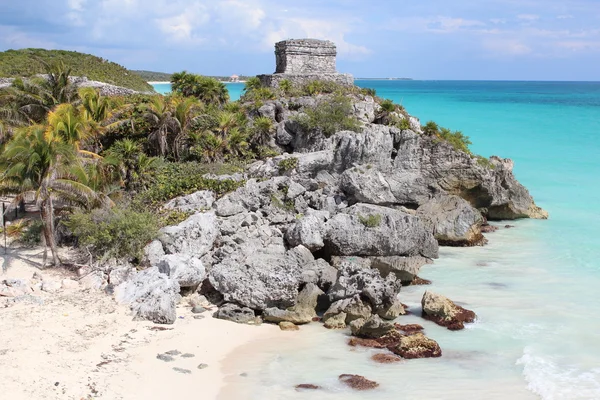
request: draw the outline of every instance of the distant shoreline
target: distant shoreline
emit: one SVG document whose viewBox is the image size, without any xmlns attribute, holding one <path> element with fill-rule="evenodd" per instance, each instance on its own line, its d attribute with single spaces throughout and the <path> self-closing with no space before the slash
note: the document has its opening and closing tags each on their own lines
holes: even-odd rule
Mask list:
<svg viewBox="0 0 600 400">
<path fill-rule="evenodd" d="M 151 85 L 164 84 L 169 84 L 172 82 L 168 81 L 148 81 L 147 83 Z M 222 81 L 219 82 L 228 83 L 244 83 L 247 81 L 240 80 L 236 82 Z"/>
</svg>

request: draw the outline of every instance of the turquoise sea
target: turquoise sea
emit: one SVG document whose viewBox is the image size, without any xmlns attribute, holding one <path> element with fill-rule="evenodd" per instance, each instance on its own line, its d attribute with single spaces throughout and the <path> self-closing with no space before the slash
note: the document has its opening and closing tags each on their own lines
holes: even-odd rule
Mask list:
<svg viewBox="0 0 600 400">
<path fill-rule="evenodd" d="M 407 361 L 399 364 L 379 365 L 369 359 L 374 350 L 349 348 L 345 343 L 344 333 L 328 331 L 317 325 L 301 327 L 303 332 L 281 341 L 253 345 L 237 357 L 231 368 L 230 389 L 238 391 L 240 399 L 509 399 L 600 399 L 600 83 L 570 82 L 395 81 L 356 81 L 359 86 L 375 88 L 380 97 L 389 98 L 405 106 L 408 112 L 424 121 L 432 120 L 471 137 L 473 151 L 486 156 L 495 155 L 514 159 L 516 177 L 528 188 L 538 204 L 551 213 L 548 221 L 524 220 L 509 223 L 515 228 L 504 229 L 488 234 L 489 243 L 486 247 L 466 248 L 442 248 L 439 259 L 432 265 L 423 267 L 420 275 L 433 281 L 433 285 L 403 288 L 400 297 L 418 316 L 421 296 L 426 289 L 443 294 L 477 313 L 478 321 L 462 331 L 451 332 L 413 315 L 400 318 L 403 323 L 419 323 L 426 327 L 426 334 L 439 342 L 443 350 L 443 358 Z M 370 392 L 351 392 L 337 383 L 337 376 L 343 373 L 361 374 L 380 383 L 380 388 Z M 298 383 L 313 383 L 325 388 L 317 395 L 293 390 Z"/>
</svg>

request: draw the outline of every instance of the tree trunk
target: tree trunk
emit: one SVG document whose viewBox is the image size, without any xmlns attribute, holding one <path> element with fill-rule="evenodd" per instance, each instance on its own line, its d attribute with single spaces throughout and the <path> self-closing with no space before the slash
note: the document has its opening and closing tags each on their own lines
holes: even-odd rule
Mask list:
<svg viewBox="0 0 600 400">
<path fill-rule="evenodd" d="M 54 266 L 58 266 L 62 263 L 59 258 L 53 228 L 53 208 L 52 203 L 50 199 L 44 200 L 41 204 L 40 211 L 43 228 L 43 233 L 45 241 L 45 247 L 50 247 L 52 255 L 53 261 Z"/>
</svg>

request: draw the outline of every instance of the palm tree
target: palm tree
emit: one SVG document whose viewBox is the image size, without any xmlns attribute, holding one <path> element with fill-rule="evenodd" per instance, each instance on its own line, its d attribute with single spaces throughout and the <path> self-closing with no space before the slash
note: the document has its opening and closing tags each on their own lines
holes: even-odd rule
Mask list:
<svg viewBox="0 0 600 400">
<path fill-rule="evenodd" d="M 267 117 L 262 116 L 254 119 L 253 122 L 253 129 L 254 133 L 253 138 L 253 142 L 260 146 L 266 145 L 270 142 L 273 129 L 273 123 L 271 119 Z"/>
<path fill-rule="evenodd" d="M 87 138 L 87 128 L 84 120 L 73 105 L 68 103 L 58 105 L 53 111 L 51 111 L 47 116 L 48 129 L 53 131 L 60 139 L 66 143 L 74 144 L 79 151 L 80 143 Z"/>
<path fill-rule="evenodd" d="M 245 83 L 244 92 L 246 93 L 258 89 L 262 87 L 262 83 L 258 77 L 250 77 Z"/>
<path fill-rule="evenodd" d="M 148 120 L 153 124 L 154 129 L 148 137 L 150 143 L 154 145 L 156 154 L 165 157 L 169 149 L 168 134 L 172 129 L 175 124 L 173 116 L 173 110 L 169 101 L 168 101 L 162 96 L 155 96 L 148 105 L 145 115 Z"/>
<path fill-rule="evenodd" d="M 83 88 L 79 90 L 79 96 L 81 99 L 80 113 L 83 117 L 87 126 L 88 136 L 92 142 L 91 146 L 94 153 L 99 153 L 102 149 L 102 145 L 100 139 L 106 132 L 109 129 L 106 124 L 107 119 L 112 115 L 110 114 L 111 108 L 107 97 L 102 96 L 97 89 L 91 88 Z"/>
<path fill-rule="evenodd" d="M 225 105 L 229 100 L 229 94 L 225 84 L 214 78 L 199 75 L 191 74 L 183 70 L 182 72 L 173 74 L 171 80 L 172 87 L 173 91 L 187 97 L 196 97 L 204 103 L 208 104 Z"/>
<path fill-rule="evenodd" d="M 185 138 L 194 122 L 198 119 L 197 112 L 203 105 L 197 99 L 192 97 L 188 98 L 175 97 L 173 101 L 175 108 L 173 116 L 173 124 L 172 128 L 174 131 L 175 137 L 173 143 L 173 150 L 176 161 L 180 159 L 180 153 L 183 143 L 184 138 Z"/>
<path fill-rule="evenodd" d="M 42 61 L 46 69 L 46 76 L 27 79 L 18 78 L 13 81 L 12 85 L 0 91 L 0 99 L 1 111 L 5 116 L 10 115 L 11 119 L 22 125 L 29 123 L 42 123 L 49 112 L 59 104 L 75 101 L 78 97 L 76 87 L 70 80 L 71 69 L 67 67 L 61 62 L 50 65 Z"/>
<path fill-rule="evenodd" d="M 0 192 L 17 194 L 15 201 L 19 201 L 32 195 L 39 207 L 45 245 L 44 258 L 44 265 L 46 264 L 47 248 L 50 247 L 54 265 L 59 265 L 61 262 L 58 256 L 54 231 L 54 201 L 58 200 L 69 203 L 85 204 L 95 199 L 96 195 L 94 191 L 86 185 L 87 177 L 77 151 L 73 145 L 65 142 L 55 132 L 40 125 L 34 125 L 23 129 L 7 144 L 4 152 L 0 158 L 0 169 L 2 173 L 0 183 Z"/>
</svg>

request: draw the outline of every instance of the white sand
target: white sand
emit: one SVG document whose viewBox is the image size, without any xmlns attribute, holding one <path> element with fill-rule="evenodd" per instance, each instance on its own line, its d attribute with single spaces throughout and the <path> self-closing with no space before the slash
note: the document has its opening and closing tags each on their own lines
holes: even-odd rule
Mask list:
<svg viewBox="0 0 600 400">
<path fill-rule="evenodd" d="M 196 393 L 203 399 L 216 399 L 226 377 L 221 362 L 238 347 L 256 341 L 264 341 L 283 334 L 276 326 L 264 325 L 258 327 L 237 324 L 212 318 L 210 312 L 204 312 L 204 319 L 194 319 L 188 307 L 178 307 L 179 320 L 173 325 L 158 325 L 148 322 L 134 322 L 126 308 L 118 305 L 108 296 L 102 293 L 79 288 L 53 294 L 33 293 L 44 300 L 44 305 L 20 303 L 3 309 L 0 304 L 0 397 L 13 400 L 58 399 L 161 399 L 187 397 Z M 29 279 L 38 268 L 27 264 L 40 262 L 41 251 L 12 250 L 6 257 L 0 251 L 0 280 L 13 277 Z M 189 359 L 176 355 L 171 363 L 156 359 L 157 354 L 171 350 L 194 354 Z M 42 270 L 44 278 L 62 279 L 70 273 L 63 270 Z M 189 374 L 174 371 L 174 367 L 190 370 Z M 201 362 L 209 365 L 204 369 L 196 368 Z M 157 326 L 169 330 L 151 330 Z"/>
</svg>

